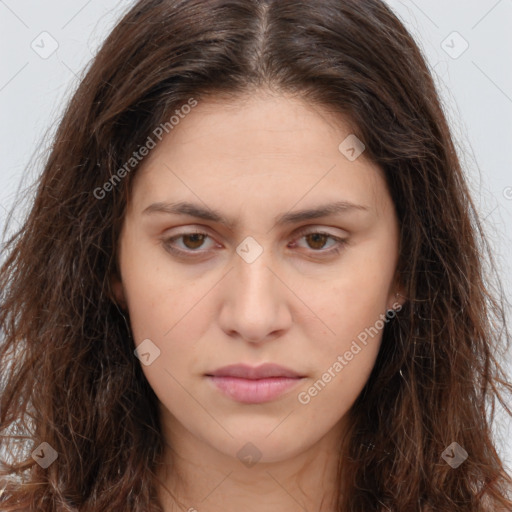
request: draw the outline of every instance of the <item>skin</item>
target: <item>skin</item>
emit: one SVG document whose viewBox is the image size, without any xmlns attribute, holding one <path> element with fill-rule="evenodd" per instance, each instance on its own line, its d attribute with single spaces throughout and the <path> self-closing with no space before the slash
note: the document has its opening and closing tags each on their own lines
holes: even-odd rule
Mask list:
<svg viewBox="0 0 512 512">
<path fill-rule="evenodd" d="M 237 99 L 205 98 L 147 155 L 135 177 L 119 243 L 120 280 L 113 281 L 117 299 L 129 313 L 135 346 L 149 338 L 160 351 L 160 356 L 142 370 L 159 399 L 166 450 L 164 463 L 159 470 L 159 497 L 165 510 L 232 511 L 327 511 L 334 509 L 338 447 L 343 438 L 348 412 L 369 377 L 380 346 L 380 330 L 307 404 L 299 403 L 298 394 L 311 388 L 367 327 L 373 326 L 389 308 L 400 309 L 396 271 L 399 229 L 395 210 L 380 168 L 361 156 L 351 163 L 337 147 L 353 130 L 345 120 L 293 97 L 262 92 Z M 281 364 L 305 376 L 295 388 L 264 404 L 243 404 L 225 396 L 210 384 L 205 374 L 228 364 L 241 363 L 257 366 L 268 361 Z M 164 212 L 142 213 L 151 203 L 189 201 L 208 207 L 237 222 L 231 229 L 217 222 Z M 276 216 L 342 199 L 366 207 L 284 226 L 275 225 Z M 264 251 L 249 264 L 235 250 L 250 235 Z M 236 454 L 249 442 L 257 448 L 245 448 L 260 461 L 249 468 Z M 334 238 L 305 236 L 320 231 L 347 241 L 338 254 L 327 252 L 337 245 Z M 168 251 L 169 245 L 201 256 L 176 256 Z M 208 234 L 200 240 L 189 237 L 168 239 L 197 231 Z M 309 233 L 298 235 L 299 229 L 307 227 Z"/>
</svg>

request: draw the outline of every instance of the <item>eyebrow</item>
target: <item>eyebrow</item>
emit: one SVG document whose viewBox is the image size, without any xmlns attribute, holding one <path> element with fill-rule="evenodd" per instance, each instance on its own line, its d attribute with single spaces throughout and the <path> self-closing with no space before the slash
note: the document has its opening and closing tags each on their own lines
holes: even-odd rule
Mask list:
<svg viewBox="0 0 512 512">
<path fill-rule="evenodd" d="M 157 202 L 150 205 L 142 211 L 144 215 L 149 214 L 160 213 L 180 215 L 185 215 L 222 224 L 231 229 L 235 228 L 236 222 L 232 219 L 227 219 L 219 212 L 203 206 L 185 201 L 173 203 L 165 202 Z M 279 226 L 283 225 L 287 225 L 300 222 L 348 212 L 356 210 L 363 211 L 370 211 L 370 207 L 353 203 L 345 200 L 341 200 L 316 207 L 282 214 L 274 219 L 275 224 Z"/>
</svg>

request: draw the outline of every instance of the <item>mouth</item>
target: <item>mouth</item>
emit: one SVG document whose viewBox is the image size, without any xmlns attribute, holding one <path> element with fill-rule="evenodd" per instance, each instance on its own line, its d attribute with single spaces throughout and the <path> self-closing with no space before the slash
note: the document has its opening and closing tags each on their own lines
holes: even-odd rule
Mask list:
<svg viewBox="0 0 512 512">
<path fill-rule="evenodd" d="M 221 368 L 205 375 L 214 387 L 228 397 L 238 402 L 248 404 L 257 404 L 272 401 L 299 384 L 306 377 L 296 372 L 280 365 L 270 364 L 265 364 L 258 367 L 253 367 L 245 365 L 232 365 Z"/>
</svg>

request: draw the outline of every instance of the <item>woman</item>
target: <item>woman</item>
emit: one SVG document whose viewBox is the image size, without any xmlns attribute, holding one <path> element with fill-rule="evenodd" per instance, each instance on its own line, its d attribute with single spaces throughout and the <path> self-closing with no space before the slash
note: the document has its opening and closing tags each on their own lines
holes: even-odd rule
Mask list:
<svg viewBox="0 0 512 512">
<path fill-rule="evenodd" d="M 508 339 L 501 302 L 491 294 L 482 255 L 487 249 L 431 76 L 416 44 L 391 11 L 380 1 L 141 0 L 119 22 L 100 50 L 66 111 L 40 181 L 35 203 L 21 230 L 10 240 L 1 274 L 2 376 L 1 428 L 5 433 L 1 510 L 154 511 L 308 510 L 329 511 L 481 511 L 510 509 L 510 480 L 494 447 L 487 407 L 511 389 L 496 360 Z"/>
</svg>

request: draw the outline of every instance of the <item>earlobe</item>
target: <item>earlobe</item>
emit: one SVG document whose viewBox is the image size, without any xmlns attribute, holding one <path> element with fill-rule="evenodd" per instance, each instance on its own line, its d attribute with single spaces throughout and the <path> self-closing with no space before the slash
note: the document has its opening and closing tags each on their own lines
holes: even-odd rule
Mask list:
<svg viewBox="0 0 512 512">
<path fill-rule="evenodd" d="M 405 288 L 401 284 L 397 282 L 394 287 L 392 293 L 389 298 L 388 308 L 395 310 L 400 310 L 408 300 L 405 292 Z"/>
<path fill-rule="evenodd" d="M 119 306 L 123 311 L 127 311 L 127 306 L 124 289 L 121 279 L 117 276 L 112 276 L 111 281 L 111 288 L 113 295 L 113 299 Z"/>
<path fill-rule="evenodd" d="M 394 310 L 402 309 L 403 305 L 408 301 L 407 297 L 401 293 L 401 291 L 398 292 L 394 294 L 394 301 L 392 307 Z"/>
<path fill-rule="evenodd" d="M 402 308 L 407 301 L 408 300 L 404 293 L 404 291 L 402 288 L 398 288 L 400 289 L 394 294 L 393 298 L 393 302 L 391 306 L 392 309 L 398 310 L 402 309 Z"/>
</svg>

